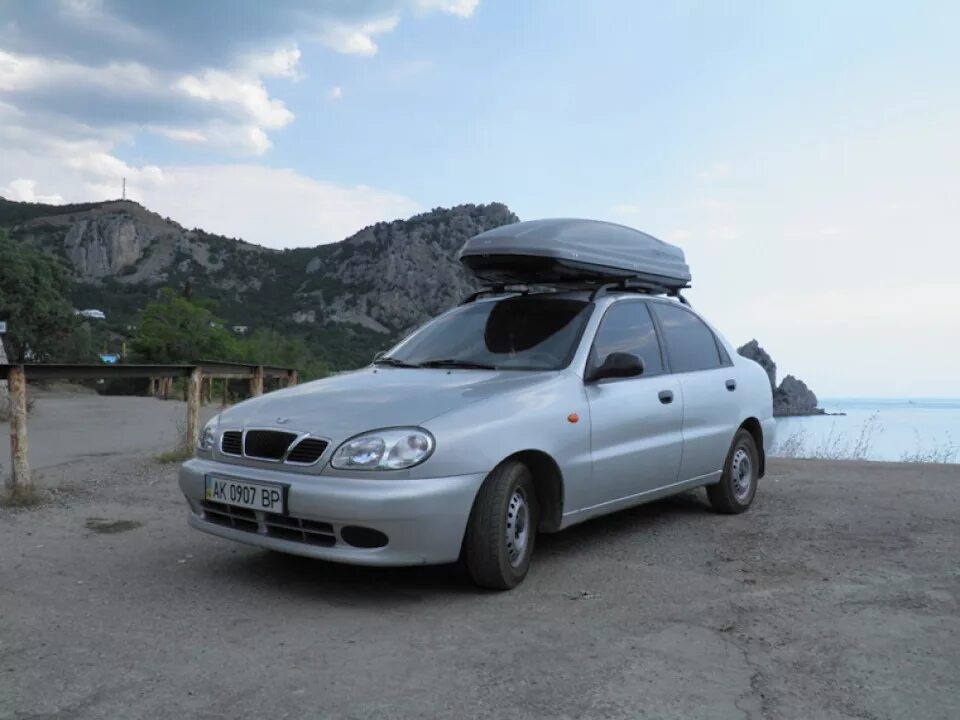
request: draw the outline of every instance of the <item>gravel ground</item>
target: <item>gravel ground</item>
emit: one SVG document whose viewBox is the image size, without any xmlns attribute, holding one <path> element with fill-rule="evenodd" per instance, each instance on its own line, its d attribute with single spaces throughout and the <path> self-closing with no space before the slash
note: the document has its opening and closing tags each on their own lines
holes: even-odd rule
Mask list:
<svg viewBox="0 0 960 720">
<path fill-rule="evenodd" d="M 751 512 L 733 518 L 711 514 L 701 493 L 686 494 L 540 538 L 529 578 L 512 593 L 481 593 L 466 583 L 455 568 L 360 569 L 283 556 L 229 543 L 188 529 L 173 467 L 132 455 L 103 455 L 56 466 L 44 481 L 59 487 L 52 503 L 30 510 L 0 510 L 0 718 L 224 718 L 228 717 L 471 718 L 960 718 L 960 467 L 817 461 L 773 461 Z"/>
</svg>

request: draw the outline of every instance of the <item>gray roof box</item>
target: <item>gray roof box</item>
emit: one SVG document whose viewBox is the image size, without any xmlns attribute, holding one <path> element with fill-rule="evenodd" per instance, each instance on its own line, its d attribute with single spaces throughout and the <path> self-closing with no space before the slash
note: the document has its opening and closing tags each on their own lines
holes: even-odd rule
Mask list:
<svg viewBox="0 0 960 720">
<path fill-rule="evenodd" d="M 527 284 L 544 285 L 633 281 L 667 293 L 690 286 L 691 275 L 682 250 L 647 234 L 622 225 L 599 221 L 578 219 L 544 219 L 516 223 L 496 228 L 470 238 L 461 250 L 459 256 L 460 262 L 482 281 L 497 284 Z"/>
</svg>

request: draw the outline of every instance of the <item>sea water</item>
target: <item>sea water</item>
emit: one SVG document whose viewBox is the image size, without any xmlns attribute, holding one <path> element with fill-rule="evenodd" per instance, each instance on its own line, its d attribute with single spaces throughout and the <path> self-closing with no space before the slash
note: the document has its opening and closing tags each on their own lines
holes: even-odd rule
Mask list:
<svg viewBox="0 0 960 720">
<path fill-rule="evenodd" d="M 829 413 L 845 413 L 837 415 L 777 418 L 777 453 L 800 457 L 854 457 L 871 460 L 897 461 L 906 460 L 960 463 L 960 399 L 899 399 L 832 398 L 821 400 L 820 406 Z"/>
</svg>

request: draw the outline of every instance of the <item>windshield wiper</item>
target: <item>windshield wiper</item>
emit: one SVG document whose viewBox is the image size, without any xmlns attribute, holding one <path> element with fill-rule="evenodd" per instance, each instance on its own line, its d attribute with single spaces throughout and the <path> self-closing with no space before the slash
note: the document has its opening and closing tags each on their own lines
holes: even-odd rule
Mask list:
<svg viewBox="0 0 960 720">
<path fill-rule="evenodd" d="M 408 363 L 392 357 L 385 356 L 374 360 L 374 365 L 384 365 L 401 368 L 417 368 L 421 365 Z"/>
<path fill-rule="evenodd" d="M 452 359 L 438 359 L 425 361 L 419 364 L 419 367 L 428 368 L 448 368 L 467 369 L 490 370 L 497 370 L 494 365 L 489 364 L 450 358 Z"/>
</svg>

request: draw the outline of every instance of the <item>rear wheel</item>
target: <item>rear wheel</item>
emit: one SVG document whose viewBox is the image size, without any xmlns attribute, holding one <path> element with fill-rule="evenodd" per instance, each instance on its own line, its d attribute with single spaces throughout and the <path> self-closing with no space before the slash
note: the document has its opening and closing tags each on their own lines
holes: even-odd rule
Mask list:
<svg viewBox="0 0 960 720">
<path fill-rule="evenodd" d="M 717 513 L 734 514 L 745 512 L 750 506 L 756 493 L 759 470 L 759 454 L 753 436 L 746 430 L 742 428 L 736 433 L 725 463 L 722 477 L 719 483 L 706 487 L 707 494 L 712 507 Z"/>
<path fill-rule="evenodd" d="M 500 465 L 487 477 L 477 496 L 468 522 L 463 551 L 464 564 L 473 581 L 481 587 L 502 590 L 511 589 L 521 582 L 527 573 L 532 555 L 539 518 L 539 508 L 530 471 L 524 463 L 509 461 Z"/>
</svg>

